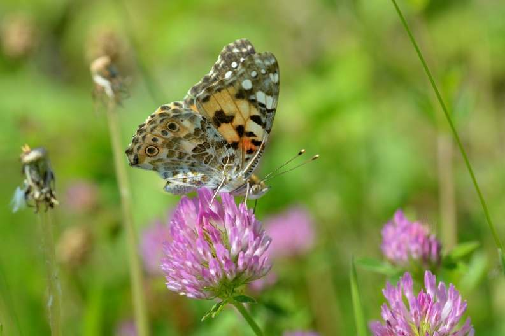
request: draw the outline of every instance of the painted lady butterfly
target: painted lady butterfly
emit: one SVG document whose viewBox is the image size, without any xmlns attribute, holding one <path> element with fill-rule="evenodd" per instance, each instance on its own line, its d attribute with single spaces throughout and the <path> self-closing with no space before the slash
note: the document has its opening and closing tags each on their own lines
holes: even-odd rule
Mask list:
<svg viewBox="0 0 505 336">
<path fill-rule="evenodd" d="M 183 101 L 162 105 L 139 127 L 126 152 L 131 166 L 157 171 L 166 182 L 165 191 L 175 194 L 185 194 L 201 187 L 205 187 L 238 195 L 248 194 L 251 198 L 258 198 L 268 191 L 268 187 L 253 174 L 263 152 L 272 126 L 276 110 L 279 92 L 279 71 L 277 61 L 274 55 L 268 52 L 256 53 L 252 44 L 246 39 L 241 39 L 225 46 L 211 70 L 201 81 L 191 88 Z"/>
</svg>

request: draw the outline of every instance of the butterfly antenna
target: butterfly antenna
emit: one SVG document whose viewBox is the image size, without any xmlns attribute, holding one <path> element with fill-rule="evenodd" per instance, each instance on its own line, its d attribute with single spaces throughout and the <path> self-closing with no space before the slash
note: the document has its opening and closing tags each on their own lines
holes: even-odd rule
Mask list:
<svg viewBox="0 0 505 336">
<path fill-rule="evenodd" d="M 265 182 L 266 180 L 270 179 L 271 176 L 287 165 L 305 153 L 305 149 L 301 149 L 297 154 L 275 169 L 266 175 L 261 181 L 261 182 Z"/>
<path fill-rule="evenodd" d="M 273 172 L 267 175 L 262 181 L 262 182 L 266 182 L 266 181 L 278 176 L 279 176 L 292 171 L 306 164 L 318 159 L 319 157 L 319 155 L 314 155 L 314 156 L 307 160 L 285 171 L 280 172 L 276 174 L 272 174 L 277 171 L 282 167 L 286 165 L 287 164 L 282 165 L 281 167 L 277 169 Z M 294 158 L 290 160 L 291 162 Z"/>
</svg>

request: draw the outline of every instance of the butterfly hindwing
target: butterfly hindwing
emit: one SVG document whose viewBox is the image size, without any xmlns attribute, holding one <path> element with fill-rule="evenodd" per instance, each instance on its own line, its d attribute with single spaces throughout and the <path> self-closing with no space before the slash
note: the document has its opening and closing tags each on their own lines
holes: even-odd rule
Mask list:
<svg viewBox="0 0 505 336">
<path fill-rule="evenodd" d="M 217 160 L 221 156 L 225 156 L 226 145 L 222 137 L 206 119 L 206 118 L 190 109 L 184 108 L 180 102 L 176 102 L 167 105 L 163 105 L 147 118 L 145 123 L 141 124 L 132 139 L 131 143 L 126 152 L 131 166 L 137 167 L 158 172 L 162 178 L 168 181 L 167 188 L 172 185 L 176 188 L 188 187 L 181 189 L 181 193 L 188 192 L 187 188 L 195 188 L 214 183 L 212 176 L 218 177 L 222 164 Z"/>
</svg>

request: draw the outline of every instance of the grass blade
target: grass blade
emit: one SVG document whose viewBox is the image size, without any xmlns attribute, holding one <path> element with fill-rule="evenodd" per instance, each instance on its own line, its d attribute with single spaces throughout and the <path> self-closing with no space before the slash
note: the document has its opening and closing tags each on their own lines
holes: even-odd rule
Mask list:
<svg viewBox="0 0 505 336">
<path fill-rule="evenodd" d="M 498 251 L 501 267 L 503 273 L 505 276 L 505 256 L 502 249 L 498 249 Z"/>
<path fill-rule="evenodd" d="M 357 278 L 357 274 L 354 262 L 354 258 L 351 259 L 350 282 L 351 290 L 353 305 L 354 314 L 356 326 L 357 334 L 359 336 L 366 336 L 366 325 L 365 320 L 362 303 L 360 298 L 358 281 Z"/>
<path fill-rule="evenodd" d="M 475 176 L 474 172 L 467 155 L 451 117 L 436 84 L 422 53 L 411 31 L 405 18 L 396 1 L 397 0 L 391 0 L 402 23 L 402 24 L 406 31 L 419 59 L 434 91 L 438 101 L 443 111 L 451 129 L 454 138 L 460 151 L 480 201 L 489 227 L 496 245 L 498 248 L 503 250 L 503 246 L 500 240 L 489 213 L 488 208 Z"/>
</svg>

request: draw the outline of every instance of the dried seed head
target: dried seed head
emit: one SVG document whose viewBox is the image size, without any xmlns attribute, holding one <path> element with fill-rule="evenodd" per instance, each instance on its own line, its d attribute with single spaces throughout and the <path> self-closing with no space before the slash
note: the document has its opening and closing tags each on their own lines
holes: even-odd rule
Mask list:
<svg viewBox="0 0 505 336">
<path fill-rule="evenodd" d="M 13 199 L 13 210 L 16 211 L 24 205 L 34 206 L 37 212 L 41 204 L 45 204 L 46 209 L 54 207 L 58 202 L 55 196 L 54 188 L 55 178 L 48 157 L 47 150 L 41 147 L 32 149 L 27 145 L 23 145 L 20 158 L 22 165 L 22 173 L 26 176 L 22 188 L 18 186 Z"/>
<path fill-rule="evenodd" d="M 87 41 L 86 52 L 86 56 L 89 61 L 96 59 L 102 56 L 108 56 L 114 63 L 119 62 L 124 59 L 126 54 L 126 44 L 123 38 L 116 31 L 102 27 L 98 27 L 92 30 Z"/>
<path fill-rule="evenodd" d="M 101 56 L 93 61 L 90 66 L 90 70 L 92 78 L 95 84 L 94 95 L 96 97 L 106 98 L 119 104 L 126 95 L 126 90 L 124 78 L 120 74 L 115 64 L 109 56 Z"/>
<path fill-rule="evenodd" d="M 0 41 L 3 52 L 7 56 L 14 59 L 19 59 L 30 55 L 30 54 L 35 48 L 38 43 L 38 37 L 36 31 L 36 24 L 32 18 L 24 14 L 12 14 L 4 18 L 0 30 Z"/>
<path fill-rule="evenodd" d="M 63 233 L 58 243 L 56 251 L 59 262 L 72 269 L 76 269 L 85 264 L 92 249 L 93 243 L 93 238 L 89 228 L 82 226 L 74 226 L 66 229 Z"/>
</svg>

